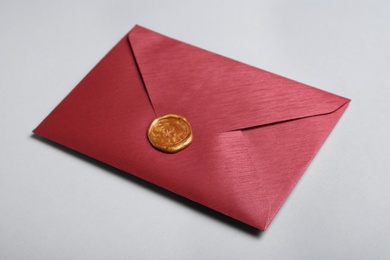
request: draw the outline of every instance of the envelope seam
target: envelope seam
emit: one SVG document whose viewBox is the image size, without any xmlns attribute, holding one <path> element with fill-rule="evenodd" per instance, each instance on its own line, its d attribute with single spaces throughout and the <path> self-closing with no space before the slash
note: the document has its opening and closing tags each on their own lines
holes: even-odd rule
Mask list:
<svg viewBox="0 0 390 260">
<path fill-rule="evenodd" d="M 253 129 L 255 128 L 269 126 L 281 123 L 284 123 L 297 120 L 314 117 L 327 115 L 335 112 L 342 108 L 344 106 L 351 102 L 351 100 L 348 100 L 335 109 L 329 112 L 312 115 L 311 115 L 300 117 L 284 120 L 279 121 L 270 123 L 262 124 L 255 126 L 240 128 L 224 131 L 221 132 L 226 132 L 241 131 Z"/>
<path fill-rule="evenodd" d="M 157 114 L 152 101 L 151 98 L 151 97 L 148 91 L 143 77 L 139 66 L 138 63 L 136 56 L 132 47 L 130 39 L 127 37 L 126 36 L 128 44 L 132 55 L 135 62 L 136 67 L 143 85 L 144 88 L 147 94 L 149 102 L 155 115 L 156 117 L 157 115 Z"/>
</svg>

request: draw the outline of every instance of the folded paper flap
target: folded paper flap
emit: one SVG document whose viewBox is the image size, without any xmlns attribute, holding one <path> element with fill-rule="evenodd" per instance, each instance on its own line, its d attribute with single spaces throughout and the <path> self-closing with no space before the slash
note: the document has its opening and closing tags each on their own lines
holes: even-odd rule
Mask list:
<svg viewBox="0 0 390 260">
<path fill-rule="evenodd" d="M 167 37 L 136 25 L 128 34 L 128 38 L 150 99 L 157 115 L 176 113 L 186 116 L 190 121 L 197 132 L 206 132 L 215 131 L 220 132 L 241 129 L 333 112 L 346 103 L 348 99 L 326 92 L 236 61 Z"/>
</svg>

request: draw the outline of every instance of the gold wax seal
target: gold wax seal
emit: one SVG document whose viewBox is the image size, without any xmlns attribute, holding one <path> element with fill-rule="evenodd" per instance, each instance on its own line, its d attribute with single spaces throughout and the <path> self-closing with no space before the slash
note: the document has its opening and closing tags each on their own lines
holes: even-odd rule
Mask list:
<svg viewBox="0 0 390 260">
<path fill-rule="evenodd" d="M 188 121 L 182 116 L 177 115 L 173 114 L 167 114 L 162 116 L 155 118 L 151 123 L 148 129 L 148 138 L 151 144 L 157 149 L 164 152 L 170 153 L 174 153 L 180 151 L 190 145 L 192 141 L 192 130 L 190 125 Z"/>
</svg>

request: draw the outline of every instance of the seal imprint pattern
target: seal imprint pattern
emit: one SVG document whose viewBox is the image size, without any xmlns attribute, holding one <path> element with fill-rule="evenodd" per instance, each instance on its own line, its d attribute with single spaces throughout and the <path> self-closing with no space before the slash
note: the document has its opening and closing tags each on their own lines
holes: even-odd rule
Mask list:
<svg viewBox="0 0 390 260">
<path fill-rule="evenodd" d="M 192 141 L 192 130 L 190 125 L 188 121 L 183 117 L 178 115 L 172 114 L 168 114 L 157 118 L 153 120 L 149 127 L 148 132 L 148 138 L 151 144 L 157 149 L 164 152 L 170 153 L 174 153 L 180 151 L 188 146 Z"/>
</svg>

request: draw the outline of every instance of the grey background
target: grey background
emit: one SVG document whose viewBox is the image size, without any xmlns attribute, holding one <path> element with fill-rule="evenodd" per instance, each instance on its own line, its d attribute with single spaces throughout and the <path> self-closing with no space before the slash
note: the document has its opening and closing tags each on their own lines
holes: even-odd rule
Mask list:
<svg viewBox="0 0 390 260">
<path fill-rule="evenodd" d="M 2 0 L 0 6 L 0 259 L 389 259 L 390 179 L 389 171 L 390 95 L 390 1 L 311 1 L 305 0 L 203 1 L 43 1 Z M 258 232 L 148 184 L 31 136 L 31 131 L 65 96 L 122 36 L 137 23 L 167 35 L 223 55 L 352 99 L 350 106 L 266 232 Z"/>
</svg>

